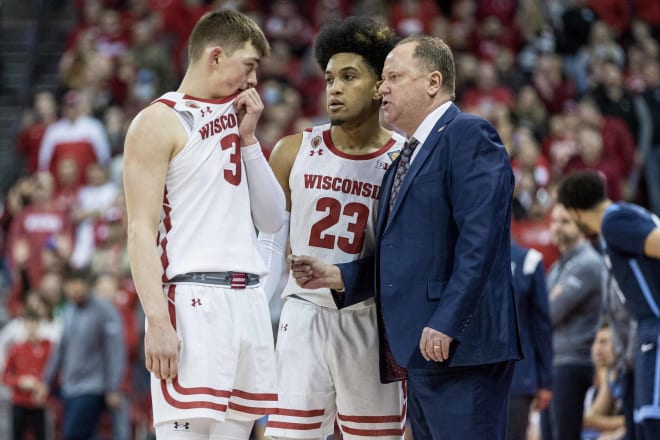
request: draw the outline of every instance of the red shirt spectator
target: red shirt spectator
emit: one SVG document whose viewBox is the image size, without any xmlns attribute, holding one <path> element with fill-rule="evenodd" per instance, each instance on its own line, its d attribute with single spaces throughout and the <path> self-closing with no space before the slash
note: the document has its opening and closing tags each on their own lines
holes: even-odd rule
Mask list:
<svg viewBox="0 0 660 440">
<path fill-rule="evenodd" d="M 25 320 L 25 326 L 29 328 L 27 341 L 14 345 L 10 350 L 2 377 L 5 384 L 12 389 L 12 404 L 26 408 L 35 408 L 42 407 L 33 401 L 33 393 L 34 387 L 40 380 L 52 349 L 52 342 L 39 338 L 37 334 L 38 321 L 36 317 Z"/>
<path fill-rule="evenodd" d="M 49 171 L 56 176 L 57 162 L 66 157 L 72 157 L 78 164 L 79 171 L 81 169 L 79 184 L 84 183 L 84 171 L 89 163 L 95 162 L 106 163 L 110 157 L 110 145 L 102 123 L 98 120 L 83 114 L 83 97 L 77 91 L 70 91 L 63 97 L 63 118 L 49 126 L 44 135 L 39 152 L 39 170 L 44 171 Z"/>
</svg>

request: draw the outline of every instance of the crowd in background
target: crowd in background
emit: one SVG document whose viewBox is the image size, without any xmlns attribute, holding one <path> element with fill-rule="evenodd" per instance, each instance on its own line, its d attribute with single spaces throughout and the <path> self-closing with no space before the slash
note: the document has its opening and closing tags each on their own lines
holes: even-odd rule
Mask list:
<svg viewBox="0 0 660 440">
<path fill-rule="evenodd" d="M 273 52 L 259 67 L 259 90 L 265 104 L 257 134 L 267 155 L 279 138 L 325 120 L 325 81 L 311 54 L 312 41 L 323 22 L 351 15 L 366 14 L 382 18 L 402 36 L 423 32 L 443 38 L 454 51 L 457 67 L 456 102 L 463 111 L 479 114 L 494 123 L 510 155 L 516 178 L 512 235 L 517 242 L 542 252 L 544 268 L 550 268 L 560 254 L 551 236 L 550 217 L 556 182 L 568 172 L 587 168 L 600 170 L 606 178 L 609 199 L 634 201 L 660 215 L 660 3 L 656 0 L 443 0 L 363 1 L 323 0 L 316 2 L 241 0 L 75 0 L 76 23 L 69 33 L 59 65 L 59 90 L 34 90 L 33 107 L 26 110 L 16 141 L 16 154 L 23 158 L 24 174 L 1 199 L 0 242 L 3 295 L 10 320 L 0 331 L 0 364 L 4 365 L 12 344 L 26 340 L 23 316 L 39 316 L 38 335 L 56 345 L 62 332 L 62 312 L 67 301 L 61 290 L 66 267 L 83 268 L 93 276 L 94 294 L 113 302 L 122 319 L 126 365 L 122 390 L 129 406 L 127 423 L 143 431 L 149 428 L 148 385 L 141 346 L 143 321 L 126 256 L 126 219 L 121 176 L 123 142 L 128 123 L 137 112 L 166 91 L 175 90 L 186 65 L 186 40 L 193 25 L 209 9 L 232 6 L 250 15 L 262 26 Z M 54 389 L 46 406 L 58 414 L 58 397 Z M 106 421 L 103 431 L 111 438 L 112 421 Z"/>
</svg>

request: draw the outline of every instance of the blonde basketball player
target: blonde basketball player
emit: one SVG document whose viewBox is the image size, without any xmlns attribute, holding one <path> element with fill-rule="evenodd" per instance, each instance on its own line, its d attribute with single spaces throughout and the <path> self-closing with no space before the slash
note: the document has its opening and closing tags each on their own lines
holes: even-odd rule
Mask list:
<svg viewBox="0 0 660 440">
<path fill-rule="evenodd" d="M 147 368 L 152 374 L 152 394 L 155 430 L 158 439 L 248 439 L 254 419 L 274 410 L 277 400 L 275 374 L 264 366 L 275 363 L 272 333 L 266 299 L 260 280 L 268 271 L 257 251 L 255 228 L 272 233 L 282 228 L 285 199 L 253 133 L 264 105 L 254 88 L 260 59 L 268 54 L 270 48 L 262 32 L 252 20 L 236 11 L 222 10 L 204 15 L 190 34 L 189 65 L 179 89 L 156 100 L 133 120 L 126 138 L 124 176 L 129 223 L 129 254 L 132 272 L 146 317 L 145 355 Z"/>
<path fill-rule="evenodd" d="M 287 197 L 287 209 L 290 213 L 290 226 L 275 236 L 259 235 L 266 258 L 273 263 L 282 262 L 282 258 L 273 258 L 270 251 L 283 249 L 288 235 L 292 254 L 311 255 L 329 263 L 344 263 L 354 261 L 373 253 L 375 207 L 383 175 L 400 150 L 404 139 L 379 125 L 380 97 L 377 92 L 383 61 L 395 42 L 392 30 L 367 17 L 350 17 L 344 21 L 330 24 L 322 29 L 315 42 L 315 57 L 325 73 L 327 109 L 331 122 L 282 139 L 273 151 L 270 162 Z M 269 416 L 265 435 L 278 439 L 325 439 L 333 430 L 335 420 L 345 439 L 402 439 L 405 421 L 404 395 L 401 383 L 381 384 L 378 373 L 378 336 L 375 305 L 371 289 L 365 289 L 364 301 L 347 308 L 338 308 L 329 289 L 302 289 L 286 271 L 288 279 L 282 295 L 285 299 L 281 315 L 276 349 L 279 395 L 278 412 Z M 275 276 L 269 276 L 268 285 L 279 285 Z"/>
</svg>

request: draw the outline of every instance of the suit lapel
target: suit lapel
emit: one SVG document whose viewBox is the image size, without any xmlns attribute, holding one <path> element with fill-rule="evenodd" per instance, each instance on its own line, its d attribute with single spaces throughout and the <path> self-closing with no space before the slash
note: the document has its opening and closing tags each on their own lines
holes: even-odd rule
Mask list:
<svg viewBox="0 0 660 440">
<path fill-rule="evenodd" d="M 405 177 L 394 205 L 390 214 L 385 229 L 390 223 L 390 219 L 395 216 L 415 178 L 434 149 L 448 124 L 459 112 L 458 108 L 453 102 L 437 122 L 424 143 L 418 147 L 418 151 Z M 390 193 L 393 179 L 389 176 L 386 189 L 388 196 Z M 383 208 L 379 207 L 380 212 Z"/>
<path fill-rule="evenodd" d="M 386 173 L 381 186 L 376 221 L 376 237 L 380 236 L 385 227 L 388 216 L 387 209 L 389 206 L 389 199 L 393 183 L 393 177 L 398 166 L 400 158 L 396 158 L 392 163 L 390 167 L 390 171 Z"/>
</svg>

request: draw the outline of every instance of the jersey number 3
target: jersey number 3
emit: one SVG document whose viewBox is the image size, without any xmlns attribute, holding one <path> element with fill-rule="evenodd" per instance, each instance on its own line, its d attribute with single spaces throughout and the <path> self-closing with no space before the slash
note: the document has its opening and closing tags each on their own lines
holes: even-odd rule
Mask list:
<svg viewBox="0 0 660 440">
<path fill-rule="evenodd" d="M 328 197 L 323 197 L 316 202 L 316 210 L 319 212 L 325 212 L 328 214 L 312 226 L 309 242 L 309 246 L 331 249 L 335 249 L 335 243 L 338 248 L 349 254 L 357 254 L 361 252 L 363 245 L 365 232 L 369 216 L 369 208 L 363 204 L 354 202 L 349 203 L 344 206 L 342 211 L 342 205 L 338 200 Z M 342 214 L 345 216 L 352 217 L 355 221 L 347 224 L 347 231 L 353 234 L 352 240 L 348 238 L 323 232 L 338 223 Z"/>
<path fill-rule="evenodd" d="M 242 166 L 240 150 L 240 139 L 238 135 L 233 133 L 223 137 L 220 141 L 221 150 L 233 149 L 230 153 L 230 162 L 235 165 L 235 170 L 227 169 L 224 170 L 224 177 L 227 182 L 235 186 L 239 185 L 241 181 L 242 171 Z"/>
</svg>

